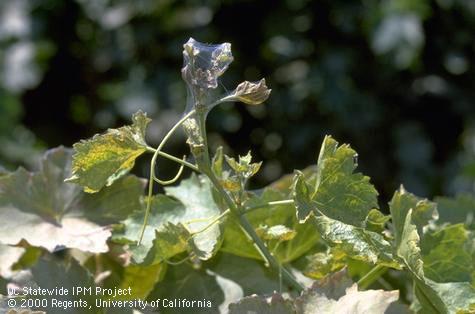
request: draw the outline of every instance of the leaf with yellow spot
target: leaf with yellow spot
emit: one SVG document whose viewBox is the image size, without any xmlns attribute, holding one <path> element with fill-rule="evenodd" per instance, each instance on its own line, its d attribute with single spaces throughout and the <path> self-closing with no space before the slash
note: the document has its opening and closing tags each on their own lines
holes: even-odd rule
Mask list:
<svg viewBox="0 0 475 314">
<path fill-rule="evenodd" d="M 126 174 L 133 168 L 136 159 L 147 150 L 147 146 L 145 139 L 145 131 L 148 124 L 151 121 L 143 111 L 139 111 L 132 116 L 133 124 L 116 129 L 109 129 L 105 134 L 97 134 L 93 138 L 76 143 L 73 147 L 74 151 L 72 169 L 72 175 L 65 181 L 76 183 L 82 186 L 85 192 L 92 193 L 98 192 L 105 186 L 109 186 Z"/>
</svg>

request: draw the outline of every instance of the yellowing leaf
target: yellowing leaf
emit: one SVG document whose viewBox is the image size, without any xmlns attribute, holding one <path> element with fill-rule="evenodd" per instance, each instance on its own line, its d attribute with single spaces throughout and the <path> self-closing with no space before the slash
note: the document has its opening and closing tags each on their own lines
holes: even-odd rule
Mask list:
<svg viewBox="0 0 475 314">
<path fill-rule="evenodd" d="M 146 151 L 147 147 L 145 140 L 145 131 L 148 124 L 151 121 L 143 111 L 139 111 L 132 116 L 133 124 L 116 129 L 109 129 L 105 134 L 97 134 L 93 138 L 76 143 L 73 147 L 75 152 L 73 156 L 72 175 L 65 181 L 76 183 L 83 186 L 85 192 L 93 193 L 97 192 L 105 186 L 109 186 L 118 179 L 126 174 L 133 168 L 136 158 Z"/>
</svg>

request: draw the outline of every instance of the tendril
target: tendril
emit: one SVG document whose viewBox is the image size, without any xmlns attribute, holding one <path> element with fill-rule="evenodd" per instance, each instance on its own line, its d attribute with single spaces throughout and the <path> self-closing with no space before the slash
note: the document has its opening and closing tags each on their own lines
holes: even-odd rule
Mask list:
<svg viewBox="0 0 475 314">
<path fill-rule="evenodd" d="M 184 164 L 181 164 L 179 169 L 176 175 L 172 179 L 168 180 L 162 180 L 157 178 L 154 173 L 152 178 L 154 181 L 162 185 L 167 185 L 175 183 L 178 180 L 182 173 L 184 169 Z M 187 160 L 186 159 L 186 155 L 183 156 L 183 161 Z"/>
<path fill-rule="evenodd" d="M 195 110 L 191 110 L 176 123 L 169 131 L 165 136 L 155 151 L 151 161 L 151 162 L 148 191 L 146 209 L 143 223 L 138 243 L 139 246 L 143 239 L 148 220 L 150 214 L 151 206 L 153 191 L 153 185 L 156 179 L 158 180 L 155 175 L 155 168 L 159 154 L 164 146 L 168 140 L 179 127 L 190 117 L 195 114 Z M 178 173 L 178 177 L 180 176 L 183 169 L 180 169 Z M 179 178 L 176 177 L 171 180 L 175 181 Z"/>
</svg>

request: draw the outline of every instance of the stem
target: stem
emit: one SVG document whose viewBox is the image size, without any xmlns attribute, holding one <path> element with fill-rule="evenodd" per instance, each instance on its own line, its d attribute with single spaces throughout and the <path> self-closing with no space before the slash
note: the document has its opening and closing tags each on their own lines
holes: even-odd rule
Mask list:
<svg viewBox="0 0 475 314">
<path fill-rule="evenodd" d="M 388 268 L 384 266 L 381 265 L 377 265 L 373 268 L 357 282 L 357 285 L 359 289 L 365 289 L 368 287 L 381 276 L 388 270 Z"/>
<path fill-rule="evenodd" d="M 153 193 L 153 188 L 155 173 L 155 169 L 156 161 L 159 155 L 159 153 L 168 140 L 178 128 L 182 124 L 190 117 L 195 114 L 195 110 L 191 110 L 191 111 L 179 120 L 169 131 L 165 136 L 155 151 L 151 161 L 150 174 L 148 190 L 148 194 L 146 211 L 145 213 L 144 220 L 139 239 L 138 244 L 139 245 L 141 244 L 147 224 L 150 212 L 151 206 L 151 200 Z"/>
<path fill-rule="evenodd" d="M 205 156 L 209 156 L 205 160 L 204 164 L 199 165 L 201 171 L 209 178 L 213 185 L 220 195 L 223 198 L 232 214 L 237 218 L 242 230 L 253 242 L 255 247 L 265 260 L 277 273 L 281 272 L 285 280 L 298 291 L 300 292 L 304 290 L 304 288 L 285 267 L 282 266 L 269 251 L 265 244 L 258 236 L 253 227 L 245 216 L 242 208 L 238 207 L 229 195 L 224 189 L 211 169 L 208 148 L 205 144 Z M 207 143 L 206 138 L 206 132 L 204 128 L 204 115 L 200 114 L 200 120 L 199 118 L 201 134 L 205 143 Z"/>
<path fill-rule="evenodd" d="M 198 112 L 198 120 L 200 132 L 200 134 L 203 140 L 204 150 L 204 164 L 203 166 L 208 169 L 209 168 L 210 170 L 210 158 L 208 144 L 206 128 L 206 119 L 205 114 L 207 113 L 200 111 L 202 112 Z"/>
</svg>

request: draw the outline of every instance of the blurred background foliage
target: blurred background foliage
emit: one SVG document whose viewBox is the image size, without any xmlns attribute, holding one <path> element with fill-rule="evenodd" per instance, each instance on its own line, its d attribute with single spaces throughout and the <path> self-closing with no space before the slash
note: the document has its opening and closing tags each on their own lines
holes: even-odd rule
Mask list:
<svg viewBox="0 0 475 314">
<path fill-rule="evenodd" d="M 370 176 L 382 195 L 381 202 L 385 204 L 401 182 L 410 191 L 426 197 L 473 190 L 475 179 L 475 62 L 474 58 L 475 2 L 470 0 L 368 0 L 359 2 L 339 0 L 236 1 L 116 0 L 10 0 L 0 2 L 0 165 L 10 170 L 20 165 L 31 167 L 42 150 L 62 144 L 66 146 L 106 129 L 129 123 L 131 114 L 141 108 L 154 119 L 149 129 L 149 143 L 156 146 L 164 134 L 181 116 L 185 105 L 185 87 L 180 76 L 182 44 L 190 37 L 209 43 L 231 42 L 235 60 L 221 82 L 223 91 L 232 89 L 243 80 L 255 80 L 265 77 L 273 92 L 265 105 L 253 107 L 240 104 L 221 105 L 209 115 L 210 140 L 213 146 L 224 145 L 228 154 L 245 154 L 250 148 L 256 160 L 264 160 L 263 168 L 252 187 L 259 187 L 287 173 L 315 162 L 324 134 L 331 134 L 341 142 L 349 143 L 359 152 L 360 170 Z M 183 134 L 167 146 L 168 151 L 181 155 L 188 150 Z M 166 177 L 176 170 L 174 165 L 164 162 L 159 172 Z M 136 172 L 145 176 L 148 164 L 143 160 Z"/>
</svg>

